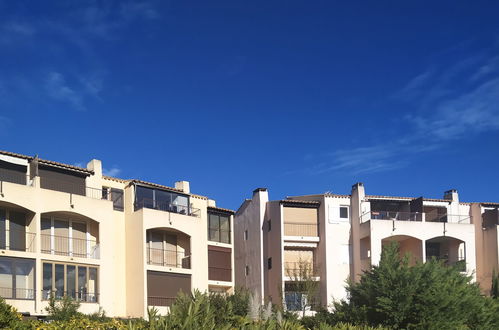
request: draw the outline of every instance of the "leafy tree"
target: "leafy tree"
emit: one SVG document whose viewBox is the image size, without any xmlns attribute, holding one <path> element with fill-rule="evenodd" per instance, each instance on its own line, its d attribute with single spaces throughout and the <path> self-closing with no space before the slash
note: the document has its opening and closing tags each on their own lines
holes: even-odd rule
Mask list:
<svg viewBox="0 0 499 330">
<path fill-rule="evenodd" d="M 349 283 L 347 289 L 350 299 L 335 304 L 334 322 L 341 321 L 374 326 L 380 325 L 392 328 L 411 329 L 490 329 L 499 328 L 499 316 L 497 303 L 491 299 L 481 295 L 478 285 L 471 282 L 471 277 L 462 274 L 455 267 L 447 267 L 435 260 L 430 260 L 425 263 L 418 263 L 413 266 L 409 266 L 409 256 L 400 257 L 397 243 L 384 248 L 379 265 L 364 273 L 358 283 Z"/>
<path fill-rule="evenodd" d="M 301 299 L 302 318 L 305 316 L 305 311 L 318 303 L 319 283 L 316 279 L 316 274 L 318 270 L 314 267 L 313 263 L 309 261 L 300 259 L 296 262 L 295 266 L 287 269 L 286 274 L 291 280 L 290 286 L 293 288 L 293 292 L 296 292 Z"/>
</svg>

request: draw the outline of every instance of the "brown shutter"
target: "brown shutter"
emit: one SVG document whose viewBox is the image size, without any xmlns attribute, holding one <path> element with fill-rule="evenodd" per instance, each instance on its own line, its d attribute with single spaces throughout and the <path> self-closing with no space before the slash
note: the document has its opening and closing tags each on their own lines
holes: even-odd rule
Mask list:
<svg viewBox="0 0 499 330">
<path fill-rule="evenodd" d="M 40 165 L 39 168 L 40 184 L 41 188 L 48 189 L 81 195 L 86 195 L 85 175 L 78 175 L 78 174 L 47 166 Z"/>
<path fill-rule="evenodd" d="M 228 248 L 217 247 L 213 246 L 208 246 L 208 258 L 209 276 L 209 280 L 224 281 L 231 281 L 231 271 L 232 273 L 231 264 L 231 255 L 232 251 Z"/>
<path fill-rule="evenodd" d="M 179 292 L 190 293 L 191 291 L 191 275 L 187 274 L 180 274 L 163 272 L 147 271 L 147 283 L 148 305 L 151 306 L 170 306 Z"/>
</svg>

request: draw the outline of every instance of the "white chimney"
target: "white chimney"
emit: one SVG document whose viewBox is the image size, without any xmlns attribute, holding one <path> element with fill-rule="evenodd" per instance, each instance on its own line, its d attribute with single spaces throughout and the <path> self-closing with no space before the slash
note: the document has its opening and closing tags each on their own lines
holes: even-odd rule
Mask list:
<svg viewBox="0 0 499 330">
<path fill-rule="evenodd" d="M 175 188 L 181 190 L 185 193 L 189 194 L 190 192 L 190 185 L 188 181 L 178 181 L 176 182 L 175 183 Z"/>
</svg>

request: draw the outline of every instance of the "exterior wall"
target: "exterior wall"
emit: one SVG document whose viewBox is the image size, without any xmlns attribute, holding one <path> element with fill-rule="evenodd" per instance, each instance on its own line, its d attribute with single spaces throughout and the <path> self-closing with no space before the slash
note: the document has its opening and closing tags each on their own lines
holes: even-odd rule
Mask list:
<svg viewBox="0 0 499 330">
<path fill-rule="evenodd" d="M 283 288 L 283 253 L 283 247 L 282 240 L 284 231 L 283 224 L 283 207 L 279 201 L 267 202 L 267 209 L 263 230 L 264 246 L 263 261 L 265 285 L 265 300 L 270 301 L 277 304 L 281 303 Z M 268 258 L 272 258 L 272 269 L 268 270 Z M 271 231 L 268 230 L 268 221 L 271 221 Z"/>
<path fill-rule="evenodd" d="M 256 190 L 253 194 L 252 199 L 245 202 L 238 211 L 235 216 L 234 225 L 235 272 L 235 283 L 236 287 L 243 287 L 248 289 L 263 300 L 264 296 L 264 290 L 263 286 L 264 282 L 263 269 L 264 262 L 263 251 L 263 237 L 264 223 L 264 218 L 268 200 L 268 192 L 265 190 Z M 244 231 L 248 231 L 248 240 L 244 240 Z M 249 268 L 249 274 L 245 275 L 245 269 L 247 265 Z"/>
<path fill-rule="evenodd" d="M 206 291 L 211 287 L 223 292 L 233 292 L 234 282 L 233 216 L 230 216 L 231 244 L 208 241 L 208 233 L 207 212 L 208 206 L 215 207 L 215 203 L 205 197 L 189 194 L 191 206 L 200 209 L 199 217 L 145 208 L 134 211 L 134 182 L 102 176 L 102 166 L 100 161 L 93 160 L 86 166 L 89 170 L 85 182 L 85 195 L 73 194 L 41 188 L 39 177 L 35 176 L 26 185 L 7 182 L 1 182 L 0 208 L 22 210 L 28 215 L 27 219 L 26 232 L 34 234 L 33 248 L 28 251 L 1 250 L 3 257 L 29 258 L 35 261 L 34 285 L 36 294 L 34 300 L 7 299 L 9 302 L 21 312 L 37 315 L 44 314 L 48 302 L 42 300 L 43 277 L 42 262 L 65 263 L 98 266 L 97 291 L 98 303 L 82 302 L 80 310 L 85 313 L 97 312 L 101 307 L 109 316 L 126 317 L 143 317 L 147 315 L 147 270 L 167 273 L 186 274 L 191 276 L 192 288 Z M 58 255 L 41 252 L 41 219 L 47 215 L 81 220 L 87 223 L 87 239 L 97 240 L 98 244 L 98 258 L 87 258 L 70 255 Z M 191 256 L 190 269 L 151 265 L 147 264 L 146 231 L 153 228 L 173 230 L 185 234 L 179 243 Z M 231 281 L 208 281 L 208 245 L 231 249 Z M 114 209 L 113 202 L 103 195 L 102 187 L 119 189 L 124 191 L 123 211 Z M 0 159 L 10 161 L 18 158 L 1 155 Z M 27 172 L 37 167 L 31 165 L 27 167 Z M 161 306 L 160 310 L 166 311 L 169 309 Z M 230 210 L 219 209 L 230 214 Z M 182 187 L 187 187 L 188 183 L 184 182 Z"/>
</svg>

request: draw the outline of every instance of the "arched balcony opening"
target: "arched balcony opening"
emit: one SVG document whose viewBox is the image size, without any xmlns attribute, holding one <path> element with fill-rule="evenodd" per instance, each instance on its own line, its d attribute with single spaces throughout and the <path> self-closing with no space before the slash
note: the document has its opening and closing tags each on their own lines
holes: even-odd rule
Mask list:
<svg viewBox="0 0 499 330">
<path fill-rule="evenodd" d="M 0 250 L 9 250 L 18 251 L 35 252 L 36 225 L 34 219 L 35 213 L 32 211 L 16 204 L 4 202 L 0 202 Z"/>
<path fill-rule="evenodd" d="M 49 213 L 43 213 L 41 217 L 41 252 L 49 254 L 85 258 L 99 259 L 99 224 L 92 219 L 76 213 L 70 212 L 51 212 Z"/>
<path fill-rule="evenodd" d="M 191 269 L 191 249 L 190 236 L 177 230 L 164 228 L 155 228 L 147 230 L 146 235 L 147 263 L 150 265 L 178 268 Z"/>
<path fill-rule="evenodd" d="M 433 258 L 442 261 L 444 265 L 449 266 L 453 266 L 457 267 L 460 271 L 466 271 L 466 249 L 465 242 L 456 238 L 444 236 L 441 236 L 430 239 L 425 242 L 426 256 L 427 261 Z"/>
<path fill-rule="evenodd" d="M 406 255 L 410 256 L 409 257 L 409 261 L 410 265 L 414 265 L 418 262 L 423 262 L 423 247 L 422 240 L 416 238 L 411 236 L 403 235 L 397 235 L 389 237 L 382 239 L 382 246 L 386 246 L 394 242 L 398 243 L 399 253 L 402 258 Z"/>
</svg>

